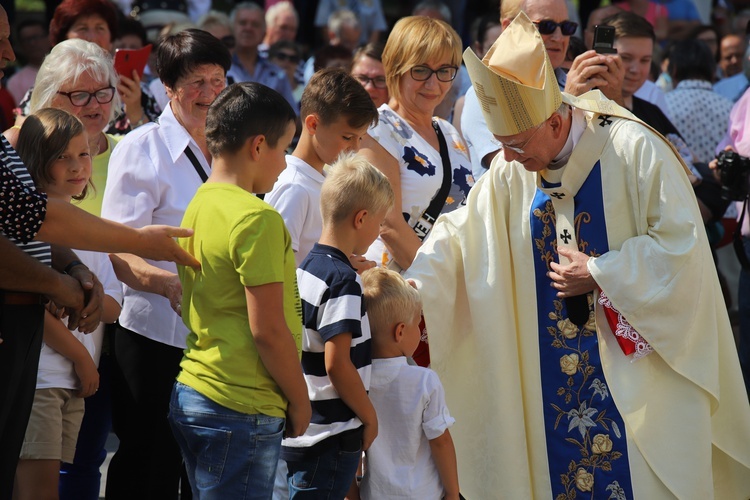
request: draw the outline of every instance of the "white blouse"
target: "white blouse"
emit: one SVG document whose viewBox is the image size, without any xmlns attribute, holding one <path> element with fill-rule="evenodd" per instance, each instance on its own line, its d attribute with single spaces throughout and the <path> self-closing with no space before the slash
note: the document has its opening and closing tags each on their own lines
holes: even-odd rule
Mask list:
<svg viewBox="0 0 750 500">
<path fill-rule="evenodd" d="M 158 123 L 148 123 L 127 134 L 115 148 L 110 159 L 108 178 L 103 200 L 102 217 L 116 221 L 132 227 L 141 227 L 152 224 L 180 225 L 187 206 L 203 181 L 185 153 L 185 148 L 189 145 L 205 173 L 210 174 L 210 166 L 197 144 L 172 113 L 171 106 L 167 106 Z M 122 326 L 148 338 L 171 346 L 184 348 L 188 331 L 181 319 L 171 308 L 168 299 L 160 295 L 138 291 L 124 284 L 124 304 L 119 320 Z M 151 265 L 175 273 L 177 269 L 175 263 L 147 260 Z"/>
</svg>

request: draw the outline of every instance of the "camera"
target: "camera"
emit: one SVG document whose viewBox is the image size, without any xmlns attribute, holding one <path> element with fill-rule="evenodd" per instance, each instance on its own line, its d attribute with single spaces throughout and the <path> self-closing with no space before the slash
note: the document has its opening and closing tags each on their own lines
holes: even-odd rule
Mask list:
<svg viewBox="0 0 750 500">
<path fill-rule="evenodd" d="M 732 151 L 721 151 L 717 158 L 718 162 L 718 168 L 722 185 L 722 198 L 726 200 L 741 201 L 745 199 L 748 195 L 748 180 L 750 172 L 750 158 L 742 156 Z"/>
</svg>

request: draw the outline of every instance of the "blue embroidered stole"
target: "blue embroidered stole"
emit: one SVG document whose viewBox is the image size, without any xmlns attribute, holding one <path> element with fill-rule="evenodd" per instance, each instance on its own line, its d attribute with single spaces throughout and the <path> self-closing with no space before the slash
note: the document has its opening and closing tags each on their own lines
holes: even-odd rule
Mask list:
<svg viewBox="0 0 750 500">
<path fill-rule="evenodd" d="M 576 245 L 578 250 L 588 255 L 597 256 L 609 251 L 603 204 L 601 166 L 598 161 L 607 133 L 595 134 L 596 124 L 591 120 L 567 165 L 560 185 L 544 184 L 541 179 L 531 208 L 530 219 L 537 293 L 537 309 L 542 391 L 550 481 L 555 500 L 585 497 L 595 499 L 628 499 L 633 497 L 624 424 L 611 396 L 601 366 L 595 320 L 593 299 L 589 293 L 589 321 L 580 329 L 569 321 L 564 301 L 556 297 L 557 290 L 550 286 L 551 280 L 547 277 L 550 261 L 558 262 L 557 245 Z M 565 207 L 560 200 L 570 201 L 571 196 L 574 201 Z M 583 154 L 577 151 L 583 145 Z"/>
</svg>

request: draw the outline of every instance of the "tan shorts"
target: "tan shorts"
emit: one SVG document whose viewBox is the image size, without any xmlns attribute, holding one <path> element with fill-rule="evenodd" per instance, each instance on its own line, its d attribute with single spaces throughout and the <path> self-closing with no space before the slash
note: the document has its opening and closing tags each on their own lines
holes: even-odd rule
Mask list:
<svg viewBox="0 0 750 500">
<path fill-rule="evenodd" d="M 84 399 L 75 396 L 75 391 L 69 389 L 49 388 L 49 389 L 36 389 L 32 410 L 20 455 L 20 459 L 49 459 L 72 463 L 74 459 L 77 439 L 84 413 Z"/>
</svg>

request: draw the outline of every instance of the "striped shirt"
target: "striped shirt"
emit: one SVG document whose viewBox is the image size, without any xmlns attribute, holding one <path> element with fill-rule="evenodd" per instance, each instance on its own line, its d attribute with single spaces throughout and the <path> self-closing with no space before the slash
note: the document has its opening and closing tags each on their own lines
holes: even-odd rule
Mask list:
<svg viewBox="0 0 750 500">
<path fill-rule="evenodd" d="M 17 153 L 3 136 L 0 140 L 0 164 L 2 168 L 1 180 L 3 187 L 0 197 L 0 213 L 2 234 L 17 246 L 31 256 L 46 264 L 51 266 L 51 252 L 49 244 L 37 241 L 32 241 L 39 229 L 46 213 L 46 196 L 35 189 L 32 178 Z"/>
<path fill-rule="evenodd" d="M 297 271 L 298 286 L 302 302 L 304 327 L 302 345 L 302 366 L 307 385 L 312 407 L 311 423 L 304 435 L 293 439 L 283 439 L 283 446 L 293 448 L 309 447 L 342 432 L 359 428 L 362 424 L 351 409 L 340 399 L 327 374 L 324 358 L 325 342 L 342 333 L 350 333 L 352 337 L 350 357 L 363 382 L 365 389 L 369 390 L 371 367 L 371 341 L 369 324 L 362 299 L 362 282 L 346 256 L 336 248 L 316 243 Z"/>
</svg>

